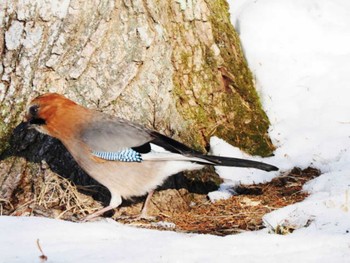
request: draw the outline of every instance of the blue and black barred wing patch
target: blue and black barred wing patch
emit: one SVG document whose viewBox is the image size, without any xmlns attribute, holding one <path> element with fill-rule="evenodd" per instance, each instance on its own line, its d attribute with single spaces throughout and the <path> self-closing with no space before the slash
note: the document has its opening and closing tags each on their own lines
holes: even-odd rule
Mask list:
<svg viewBox="0 0 350 263">
<path fill-rule="evenodd" d="M 95 151 L 91 152 L 96 156 L 102 159 L 113 161 L 130 162 L 141 162 L 142 160 L 141 154 L 136 151 L 132 149 L 126 149 L 124 150 L 123 150 L 115 152 L 109 152 Z"/>
</svg>

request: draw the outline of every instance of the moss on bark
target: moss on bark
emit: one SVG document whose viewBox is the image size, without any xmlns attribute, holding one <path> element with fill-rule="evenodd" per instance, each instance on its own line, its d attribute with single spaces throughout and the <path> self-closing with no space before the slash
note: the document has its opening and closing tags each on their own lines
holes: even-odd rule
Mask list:
<svg viewBox="0 0 350 263">
<path fill-rule="evenodd" d="M 188 142 L 198 149 L 203 150 L 208 143 L 210 136 L 216 135 L 251 154 L 266 156 L 271 154 L 274 148 L 267 133 L 269 122 L 267 116 L 263 110 L 253 82 L 253 78 L 243 54 L 238 36 L 230 22 L 227 2 L 223 0 L 206 1 L 210 14 L 207 21 L 185 21 L 180 25 L 175 25 L 178 40 L 174 46 L 174 54 L 175 68 L 179 69 L 174 74 L 174 92 L 177 103 L 177 109 L 187 122 L 186 138 Z M 198 35 L 198 28 L 208 27 L 207 36 Z M 196 40 L 191 42 L 188 38 L 192 33 Z"/>
</svg>

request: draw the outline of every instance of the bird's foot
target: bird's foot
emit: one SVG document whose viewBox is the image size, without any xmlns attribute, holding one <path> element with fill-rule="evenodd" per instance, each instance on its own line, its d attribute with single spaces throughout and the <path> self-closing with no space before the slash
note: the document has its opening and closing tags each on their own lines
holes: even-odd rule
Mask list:
<svg viewBox="0 0 350 263">
<path fill-rule="evenodd" d="M 82 222 L 84 222 L 97 221 L 103 219 L 100 216 L 104 214 L 105 212 L 110 211 L 110 210 L 116 208 L 113 206 L 108 206 L 91 214 L 82 219 Z"/>
<path fill-rule="evenodd" d="M 82 219 L 81 222 L 85 223 L 86 222 L 93 222 L 102 220 L 103 218 L 98 215 L 91 214 L 87 216 Z"/>
</svg>

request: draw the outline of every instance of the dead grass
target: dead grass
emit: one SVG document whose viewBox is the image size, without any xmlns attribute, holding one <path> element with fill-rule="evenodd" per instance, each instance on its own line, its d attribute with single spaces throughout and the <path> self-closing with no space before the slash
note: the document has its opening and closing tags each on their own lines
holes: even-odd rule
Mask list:
<svg viewBox="0 0 350 263">
<path fill-rule="evenodd" d="M 49 176 L 45 177 L 45 181 L 42 188 L 38 191 L 35 197 L 35 202 L 37 206 L 42 207 L 46 210 L 52 209 L 56 209 L 56 219 L 68 219 L 72 220 L 72 216 L 79 218 L 83 217 L 98 210 L 102 208 L 102 206 L 96 207 L 92 198 L 85 195 L 79 192 L 74 184 L 68 180 L 55 174 L 50 174 Z"/>
<path fill-rule="evenodd" d="M 43 181 L 39 184 L 34 184 L 34 188 L 31 193 L 19 195 L 14 204 L 2 202 L 3 206 L 0 206 L 0 209 L 8 210 L 6 214 L 16 216 L 26 216 L 33 215 L 73 221 L 79 221 L 87 215 L 96 211 L 102 208 L 102 205 L 95 201 L 90 197 L 79 192 L 74 184 L 68 180 L 54 173 L 49 170 L 45 170 L 44 176 L 39 179 Z"/>
<path fill-rule="evenodd" d="M 309 195 L 301 190 L 304 183 L 318 176 L 321 173 L 316 169 L 310 168 L 302 170 L 296 168 L 289 173 L 275 178 L 269 183 L 250 185 L 241 185 L 234 190 L 238 193 L 227 200 L 221 200 L 214 203 L 207 201 L 191 206 L 187 210 L 177 211 L 174 213 L 166 213 L 156 217 L 156 221 L 162 221 L 171 222 L 176 225 L 170 229 L 177 231 L 221 235 L 225 235 L 247 231 L 258 230 L 264 228 L 262 218 L 265 214 L 282 207 L 304 200 Z M 154 223 L 142 222 L 141 226 L 148 228 L 158 228 Z M 125 223 L 131 223 L 124 220 L 119 220 Z"/>
</svg>

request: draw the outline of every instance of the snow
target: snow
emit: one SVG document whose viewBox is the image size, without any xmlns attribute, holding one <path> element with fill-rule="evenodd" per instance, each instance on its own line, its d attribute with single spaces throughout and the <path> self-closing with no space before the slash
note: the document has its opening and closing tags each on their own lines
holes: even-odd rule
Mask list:
<svg viewBox="0 0 350 263">
<path fill-rule="evenodd" d="M 308 237 L 309 244 L 304 243 L 305 235 L 295 234 L 289 236 L 271 235 L 261 232 L 248 232 L 243 234 L 223 237 L 193 234 L 185 234 L 163 231 L 148 230 L 125 226 L 110 220 L 106 220 L 93 223 L 75 223 L 43 218 L 0 217 L 0 227 L 2 243 L 0 247 L 1 262 L 39 262 L 40 253 L 36 243 L 38 238 L 41 247 L 49 262 L 179 262 L 233 262 L 236 258 L 241 262 L 259 262 L 263 260 L 273 262 L 300 260 L 312 262 L 346 262 L 349 251 L 350 240 L 345 241 L 341 236 L 320 234 Z"/>
<path fill-rule="evenodd" d="M 187 234 L 143 229 L 124 226 L 110 220 L 90 223 L 74 223 L 42 218 L 0 217 L 0 262 L 39 262 L 40 253 L 36 245 L 37 238 L 50 262 L 203 262 L 232 262 L 236 260 L 243 262 L 349 262 L 350 252 L 350 153 L 350 105 L 349 101 L 350 65 L 350 1 L 344 0 L 231 0 L 230 4 L 233 23 L 239 31 L 245 55 L 256 79 L 256 84 L 264 107 L 271 121 L 270 135 L 277 148 L 273 157 L 263 159 L 249 156 L 215 137 L 211 139 L 212 153 L 247 158 L 272 163 L 285 172 L 296 166 L 303 168 L 311 165 L 322 170 L 323 174 L 305 185 L 303 189 L 311 194 L 305 201 L 275 211 L 264 216 L 268 229 L 223 237 L 209 235 Z M 230 169 L 221 167 L 216 169 L 225 182 L 217 192 L 211 193 L 211 199 L 225 198 L 231 194 L 228 188 L 238 183 L 248 183 L 268 181 L 279 173 L 267 173 L 251 169 Z M 269 233 L 269 228 L 291 225 L 298 230 L 286 236 Z M 18 26 L 6 40 L 11 45 L 17 45 L 12 36 L 23 30 Z"/>
<path fill-rule="evenodd" d="M 247 1 L 239 7 L 239 30 L 246 57 L 255 76 L 260 91 L 263 104 L 272 124 L 270 134 L 278 148 L 274 154 L 279 157 L 278 164 L 283 170 L 293 166 L 307 167 L 311 164 L 325 171 L 333 169 L 349 163 L 350 129 L 349 115 L 350 105 L 348 101 L 348 84 L 350 80 L 350 29 L 350 2 L 346 0 L 330 1 L 326 0 L 316 1 L 289 1 L 266 0 L 262 1 Z"/>
</svg>

